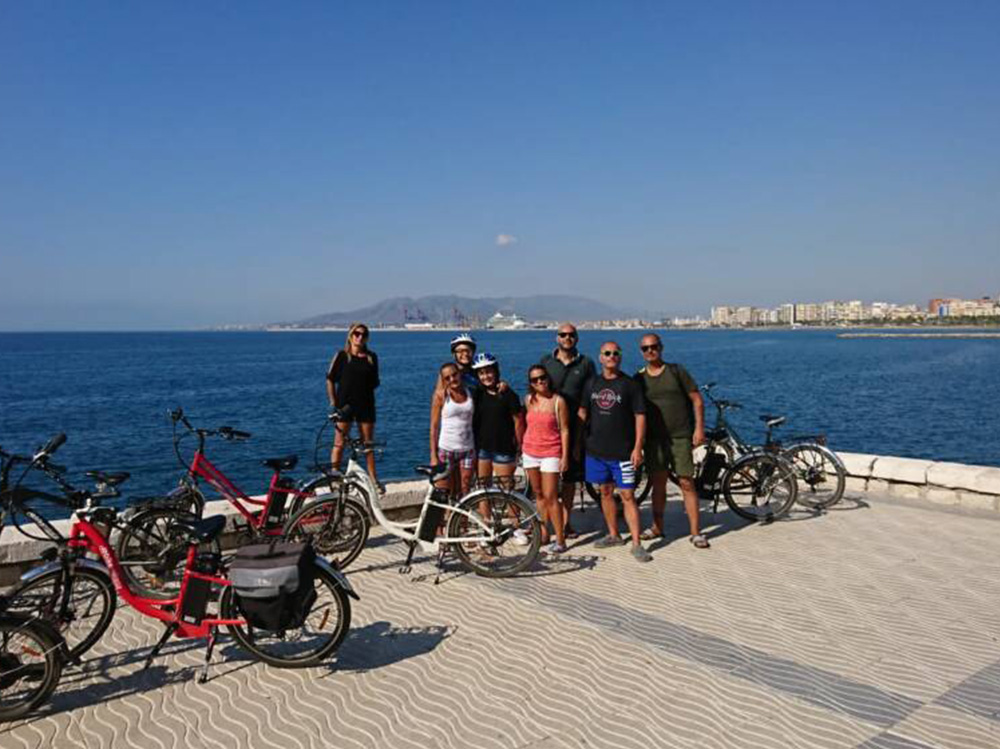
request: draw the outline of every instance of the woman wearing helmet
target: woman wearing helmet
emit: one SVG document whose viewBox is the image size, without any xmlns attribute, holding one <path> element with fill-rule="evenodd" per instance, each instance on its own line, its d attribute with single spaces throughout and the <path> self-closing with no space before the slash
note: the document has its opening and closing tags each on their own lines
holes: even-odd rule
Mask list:
<svg viewBox="0 0 1000 749">
<path fill-rule="evenodd" d="M 476 342 L 472 335 L 467 333 L 460 333 L 451 340 L 451 351 L 462 378 L 463 384 L 472 391 L 478 389 L 479 383 L 472 366 L 475 352 L 477 347 Z"/>
<path fill-rule="evenodd" d="M 489 353 L 479 353 L 472 364 L 480 386 L 473 391 L 474 411 L 473 425 L 478 459 L 478 476 L 482 484 L 489 484 L 496 475 L 498 485 L 511 486 L 525 425 L 523 409 L 518 395 L 509 387 L 502 388 L 498 362 L 495 356 Z"/>
</svg>

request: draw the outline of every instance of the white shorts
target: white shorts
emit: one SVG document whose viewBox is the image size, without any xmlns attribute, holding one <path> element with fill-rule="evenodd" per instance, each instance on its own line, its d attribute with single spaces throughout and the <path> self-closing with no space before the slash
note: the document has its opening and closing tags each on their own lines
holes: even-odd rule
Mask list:
<svg viewBox="0 0 1000 749">
<path fill-rule="evenodd" d="M 522 464 L 525 469 L 539 469 L 544 473 L 560 473 L 560 457 L 550 457 L 536 458 L 526 453 L 522 453 Z"/>
</svg>

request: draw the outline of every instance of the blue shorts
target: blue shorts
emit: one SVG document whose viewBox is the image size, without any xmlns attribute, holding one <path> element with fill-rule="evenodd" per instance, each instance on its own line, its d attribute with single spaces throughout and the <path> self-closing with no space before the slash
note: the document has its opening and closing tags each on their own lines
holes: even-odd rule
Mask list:
<svg viewBox="0 0 1000 749">
<path fill-rule="evenodd" d="M 607 460 L 587 455 L 585 461 L 585 480 L 591 484 L 600 485 L 612 483 L 619 489 L 634 489 L 636 482 L 635 470 L 631 461 L 617 461 Z"/>
<path fill-rule="evenodd" d="M 478 452 L 478 459 L 484 461 L 490 461 L 494 463 L 502 465 L 511 464 L 516 462 L 516 455 L 511 454 L 507 454 L 480 449 Z"/>
</svg>

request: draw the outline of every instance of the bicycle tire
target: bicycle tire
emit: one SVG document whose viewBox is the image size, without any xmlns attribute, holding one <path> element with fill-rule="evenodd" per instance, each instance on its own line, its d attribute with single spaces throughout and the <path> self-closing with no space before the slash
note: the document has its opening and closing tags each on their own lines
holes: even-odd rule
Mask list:
<svg viewBox="0 0 1000 749">
<path fill-rule="evenodd" d="M 343 569 L 356 559 L 366 544 L 370 531 L 370 522 L 367 509 L 360 501 L 351 498 L 327 497 L 307 504 L 288 520 L 282 534 L 289 540 L 310 540 L 317 553 L 326 558 L 339 569 Z M 343 508 L 334 528 L 329 525 L 339 504 Z"/>
<path fill-rule="evenodd" d="M 200 516 L 179 508 L 153 507 L 134 515 L 120 531 L 115 549 L 127 587 L 135 594 L 153 599 L 162 600 L 178 597 L 186 563 L 190 539 L 185 526 L 178 526 L 176 520 L 192 522 L 199 520 Z M 201 544 L 204 550 L 221 554 L 221 545 L 217 538 L 206 544 Z"/>
<path fill-rule="evenodd" d="M 59 569 L 54 569 L 15 588 L 7 597 L 3 613 L 22 614 L 40 619 L 55 629 L 65 642 L 68 655 L 72 658 L 79 658 L 97 642 L 107 629 L 116 611 L 117 599 L 114 588 L 107 573 L 88 567 L 77 566 L 70 574 L 70 610 L 63 615 L 58 610 L 61 606 L 63 571 Z M 92 608 L 92 603 L 98 603 L 100 610 L 95 614 Z M 83 595 L 78 598 L 73 597 L 82 591 Z M 82 610 L 84 615 L 77 615 Z"/>
<path fill-rule="evenodd" d="M 843 495 L 846 482 L 846 472 L 841 462 L 832 451 L 821 445 L 809 443 L 801 443 L 790 446 L 784 450 L 784 455 L 794 467 L 799 484 L 797 498 L 798 503 L 811 509 L 826 509 L 838 503 Z"/>
<path fill-rule="evenodd" d="M 289 631 L 279 633 L 262 630 L 255 630 L 246 625 L 228 625 L 228 629 L 238 644 L 258 659 L 270 665 L 282 668 L 298 668 L 317 665 L 333 653 L 339 647 L 349 630 L 351 618 L 351 606 L 347 593 L 329 571 L 316 564 L 315 586 L 325 588 L 326 596 L 320 591 L 302 626 L 296 628 L 299 636 L 289 636 Z M 223 619 L 242 619 L 232 586 L 225 586 L 220 602 L 220 609 Z M 289 650 L 305 641 L 308 624 L 318 622 L 323 633 L 316 646 L 299 655 L 288 655 Z"/>
<path fill-rule="evenodd" d="M 634 495 L 637 505 L 641 505 L 645 501 L 651 490 L 651 482 L 643 464 L 641 464 L 636 471 L 636 485 L 634 491 Z M 584 483 L 587 493 L 594 502 L 600 504 L 601 495 L 599 487 L 591 483 L 585 481 Z M 617 489 L 613 492 L 616 503 L 622 502 L 621 497 Z"/>
<path fill-rule="evenodd" d="M 452 538 L 471 537 L 469 542 L 451 542 L 451 546 L 461 564 L 468 570 L 478 575 L 493 578 L 509 577 L 531 566 L 537 558 L 541 542 L 541 526 L 534 509 L 528 501 L 518 494 L 494 489 L 474 492 L 461 499 L 455 509 L 481 514 L 481 503 L 487 502 L 489 515 L 488 524 L 501 539 L 498 543 L 479 540 L 483 533 L 481 528 L 461 512 L 452 512 L 447 525 L 447 535 Z M 522 546 L 513 541 L 514 533 L 518 529 L 524 531 L 528 542 Z M 510 521 L 510 514 L 514 515 L 514 525 Z M 521 550 L 518 557 L 514 555 L 515 550 Z M 508 556 L 501 554 L 506 549 Z"/>
<path fill-rule="evenodd" d="M 22 616 L 0 616 L 0 722 L 12 721 L 25 716 L 46 701 L 58 685 L 63 667 L 62 641 L 58 634 L 42 622 Z"/>
<path fill-rule="evenodd" d="M 733 512 L 744 519 L 754 522 L 768 523 L 785 515 L 797 499 L 797 483 L 793 469 L 783 460 L 769 454 L 760 453 L 746 456 L 736 461 L 725 473 L 722 483 L 723 495 L 726 503 Z"/>
</svg>

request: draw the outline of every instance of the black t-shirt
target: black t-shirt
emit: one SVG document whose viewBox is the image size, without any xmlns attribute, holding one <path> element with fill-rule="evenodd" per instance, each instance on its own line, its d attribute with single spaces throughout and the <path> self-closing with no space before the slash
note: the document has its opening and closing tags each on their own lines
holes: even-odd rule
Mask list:
<svg viewBox="0 0 1000 749">
<path fill-rule="evenodd" d="M 379 385 L 378 359 L 374 352 L 369 351 L 367 356 L 352 356 L 341 350 L 333 357 L 326 377 L 334 384 L 338 407 L 351 406 L 351 417 L 361 421 L 373 421 L 375 410 L 374 391 Z"/>
<path fill-rule="evenodd" d="M 587 408 L 588 419 L 587 424 L 586 451 L 588 455 L 607 460 L 625 461 L 629 459 L 635 445 L 635 415 L 645 413 L 645 400 L 641 389 L 633 379 L 622 374 L 614 379 L 605 379 L 602 373 L 588 381 L 583 389 L 581 406 Z"/>
<path fill-rule="evenodd" d="M 513 417 L 523 409 L 519 396 L 509 387 L 502 393 L 491 393 L 481 386 L 472 392 L 474 404 L 474 416 L 473 425 L 477 449 L 510 455 L 515 454 L 517 445 Z"/>
</svg>

